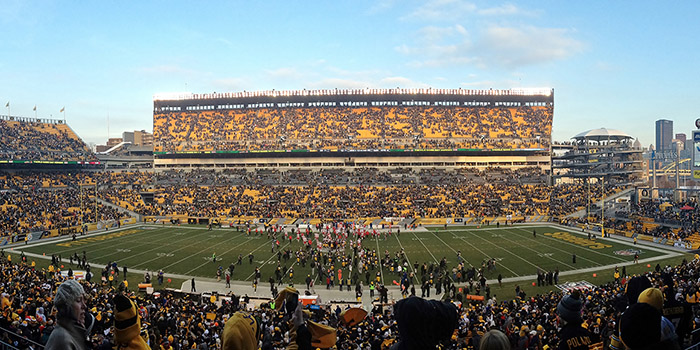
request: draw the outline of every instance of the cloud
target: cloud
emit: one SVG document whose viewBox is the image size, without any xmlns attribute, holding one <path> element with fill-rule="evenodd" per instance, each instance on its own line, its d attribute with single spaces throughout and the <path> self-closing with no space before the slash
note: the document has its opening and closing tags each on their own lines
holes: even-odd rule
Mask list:
<svg viewBox="0 0 700 350">
<path fill-rule="evenodd" d="M 243 78 L 224 78 L 220 79 L 213 80 L 211 84 L 215 91 L 242 91 L 246 89 L 250 90 L 250 86 L 248 82 Z"/>
<path fill-rule="evenodd" d="M 394 77 L 386 77 L 380 80 L 376 86 L 380 88 L 418 88 L 429 87 L 429 85 L 424 83 L 416 82 L 409 78 L 398 76 Z"/>
<path fill-rule="evenodd" d="M 484 16 L 536 16 L 541 13 L 538 11 L 525 10 L 514 5 L 510 3 L 507 3 L 499 6 L 488 8 L 479 9 L 475 12 L 479 15 Z"/>
<path fill-rule="evenodd" d="M 295 80 L 299 79 L 303 76 L 297 69 L 288 67 L 284 67 L 272 70 L 267 70 L 266 73 L 269 78 L 276 79 L 282 79 Z"/>
<path fill-rule="evenodd" d="M 527 10 L 519 7 L 511 3 L 505 3 L 498 6 L 481 8 L 474 3 L 460 0 L 428 0 L 414 10 L 399 18 L 402 20 L 443 23 L 452 21 L 463 20 L 469 17 L 494 17 L 517 16 L 526 16 L 531 17 L 540 15 L 540 11 Z"/>
<path fill-rule="evenodd" d="M 308 87 L 314 89 L 332 89 L 336 88 L 341 89 L 353 89 L 376 88 L 406 88 L 429 87 L 429 85 L 424 83 L 415 81 L 409 78 L 400 76 L 387 76 L 377 79 L 377 75 L 373 76 L 370 78 L 363 78 L 362 76 L 365 72 L 359 71 L 356 78 L 342 78 L 334 77 L 321 79 L 308 83 Z"/>
<path fill-rule="evenodd" d="M 401 45 L 394 49 L 401 54 L 416 57 L 414 61 L 408 62 L 411 67 L 437 67 L 467 65 L 473 65 L 481 69 L 494 68 L 516 69 L 519 67 L 536 65 L 566 59 L 584 50 L 584 44 L 572 36 L 572 31 L 564 28 L 547 28 L 532 26 L 515 27 L 497 26 L 490 26 L 472 36 L 461 25 L 440 28 L 428 26 L 418 30 L 416 35 L 418 44 L 415 46 Z M 434 40 L 424 40 L 430 37 Z"/>
<path fill-rule="evenodd" d="M 405 16 L 404 16 L 399 19 L 406 20 L 433 21 L 438 21 L 442 23 L 446 21 L 451 21 L 463 18 L 468 15 L 473 14 L 478 10 L 477 6 L 473 3 L 456 0 L 432 0 L 424 2 L 424 4 Z"/>
<path fill-rule="evenodd" d="M 309 83 L 309 88 L 324 89 L 332 89 L 336 88 L 341 89 L 361 89 L 369 87 L 374 87 L 370 82 L 364 81 L 348 79 L 334 78 L 328 78 Z"/>
<path fill-rule="evenodd" d="M 214 42 L 220 43 L 225 45 L 229 47 L 235 47 L 235 45 L 231 41 L 226 38 L 222 37 L 216 37 L 215 39 L 214 37 Z"/>
<path fill-rule="evenodd" d="M 603 61 L 599 61 L 594 64 L 594 68 L 599 71 L 604 72 L 611 72 L 616 71 L 620 68 L 615 65 L 609 62 Z"/>
<path fill-rule="evenodd" d="M 329 73 L 343 76 L 348 77 L 353 77 L 355 78 L 362 77 L 362 79 L 369 79 L 375 76 L 386 74 L 386 73 L 379 70 L 374 69 L 366 70 L 349 70 L 334 66 L 329 66 L 324 69 L 328 72 L 326 75 Z"/>
<path fill-rule="evenodd" d="M 508 87 L 518 87 L 522 84 L 518 81 L 510 79 L 502 79 L 498 80 L 482 80 L 478 81 L 462 82 L 458 86 L 471 89 L 485 89 L 499 87 L 497 88 Z"/>
<path fill-rule="evenodd" d="M 55 5 L 48 2 L 37 7 L 34 3 L 21 0 L 4 0 L 0 9 L 0 24 L 8 24 L 17 25 L 25 28 L 28 27 L 32 27 L 38 24 L 41 17 L 37 14 L 44 15 L 45 13 L 45 6 L 50 6 L 49 10 L 54 10 Z"/>
<path fill-rule="evenodd" d="M 560 28 L 544 28 L 529 26 L 524 28 L 502 27 L 491 27 L 486 30 L 475 49 L 484 51 L 484 58 L 496 65 L 512 68 L 550 62 L 567 58 L 582 51 L 584 47 L 583 43 L 571 37 L 569 30 Z"/>
<path fill-rule="evenodd" d="M 457 36 L 466 37 L 468 34 L 467 30 L 460 24 L 455 24 L 457 25 L 446 27 L 430 26 L 426 26 L 418 30 L 418 36 L 420 40 L 431 43 L 435 42 L 439 42 L 447 38 Z"/>
<path fill-rule="evenodd" d="M 136 68 L 136 71 L 140 72 L 140 73 L 157 75 L 166 74 L 188 74 L 186 75 L 198 74 L 198 72 L 194 70 L 184 68 L 178 65 L 172 64 L 161 64 L 152 66 Z"/>
<path fill-rule="evenodd" d="M 373 15 L 385 12 L 393 7 L 396 1 L 397 0 L 378 0 L 380 1 L 375 1 L 373 5 L 367 10 L 367 14 L 369 15 Z"/>
</svg>

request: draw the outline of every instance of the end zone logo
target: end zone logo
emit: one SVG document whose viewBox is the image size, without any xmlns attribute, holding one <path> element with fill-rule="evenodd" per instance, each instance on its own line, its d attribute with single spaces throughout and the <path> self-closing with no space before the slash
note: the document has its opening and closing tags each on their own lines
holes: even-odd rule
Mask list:
<svg viewBox="0 0 700 350">
<path fill-rule="evenodd" d="M 627 250 L 622 250 L 614 251 L 614 254 L 624 256 L 632 256 L 636 254 L 642 254 L 642 251 L 637 249 L 625 249 Z"/>
</svg>

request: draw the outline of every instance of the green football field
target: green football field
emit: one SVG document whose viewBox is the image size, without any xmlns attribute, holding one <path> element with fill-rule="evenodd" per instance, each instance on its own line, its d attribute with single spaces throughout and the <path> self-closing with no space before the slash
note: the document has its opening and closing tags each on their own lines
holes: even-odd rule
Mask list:
<svg viewBox="0 0 700 350">
<path fill-rule="evenodd" d="M 460 252 L 468 267 L 472 265 L 479 268 L 485 260 L 493 258 L 497 261 L 495 269 L 486 272 L 487 279 L 495 279 L 500 273 L 504 278 L 533 275 L 539 270 L 560 272 L 622 264 L 633 260 L 634 250 L 639 250 L 639 259 L 665 256 L 664 250 L 622 243 L 612 240 L 588 240 L 585 235 L 552 226 L 528 226 L 467 228 L 457 226 L 446 228 L 430 228 L 426 231 L 402 231 L 400 235 L 393 234 L 386 238 L 370 238 L 363 241 L 365 248 L 376 249 L 381 259 L 387 249 L 392 255 L 403 248 L 410 265 L 437 262 L 445 257 L 450 268 L 457 265 L 457 253 Z M 78 237 L 75 242 L 69 239 L 42 242 L 14 248 L 41 255 L 61 254 L 63 263 L 68 264 L 68 256 L 77 252 L 80 257 L 85 250 L 94 273 L 99 275 L 99 269 L 112 260 L 131 269 L 156 271 L 162 269 L 167 273 L 190 276 L 214 278 L 219 265 L 226 268 L 242 254 L 243 263 L 236 266 L 232 279 L 252 281 L 255 266 L 260 266 L 263 284 L 273 274 L 277 264 L 277 253 L 271 253 L 271 242 L 264 236 L 249 236 L 233 229 L 226 228 L 210 230 L 200 226 L 134 226 L 120 230 Z M 293 259 L 281 262 L 281 266 L 294 267 L 294 282 L 301 283 L 310 272 L 310 266 L 302 267 Z M 380 271 L 384 283 L 390 283 L 400 277 L 382 267 Z M 302 243 L 285 241 L 281 243 L 282 249 L 297 250 Z M 254 256 L 252 265 L 247 259 L 250 252 Z M 214 252 L 218 261 L 211 262 Z M 572 261 L 575 253 L 577 262 Z M 348 247 L 347 254 L 353 253 Z"/>
</svg>

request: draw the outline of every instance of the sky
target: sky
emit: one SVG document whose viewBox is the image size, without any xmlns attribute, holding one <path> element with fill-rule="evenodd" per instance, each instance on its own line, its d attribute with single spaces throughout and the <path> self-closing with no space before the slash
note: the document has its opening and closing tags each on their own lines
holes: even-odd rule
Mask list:
<svg viewBox="0 0 700 350">
<path fill-rule="evenodd" d="M 152 130 L 153 96 L 158 93 L 177 92 L 203 93 L 248 91 L 353 88 L 442 88 L 495 89 L 552 87 L 555 92 L 553 140 L 566 141 L 579 132 L 600 127 L 617 129 L 640 139 L 645 147 L 654 142 L 654 121 L 661 118 L 674 120 L 674 133 L 690 133 L 700 112 L 694 104 L 700 102 L 700 20 L 700 2 L 620 1 L 511 1 L 403 0 L 271 1 L 52 1 L 2 0 L 0 16 L 0 103 L 9 105 L 0 115 L 63 119 L 64 115 L 69 125 L 88 143 L 105 144 L 107 137 L 120 137 L 123 131 Z"/>
</svg>

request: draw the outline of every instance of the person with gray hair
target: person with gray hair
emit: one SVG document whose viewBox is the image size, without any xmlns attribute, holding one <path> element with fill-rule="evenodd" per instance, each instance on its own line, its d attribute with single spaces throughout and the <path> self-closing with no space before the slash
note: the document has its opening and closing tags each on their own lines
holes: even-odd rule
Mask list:
<svg viewBox="0 0 700 350">
<path fill-rule="evenodd" d="M 51 334 L 45 347 L 45 350 L 64 349 L 78 350 L 79 349 L 87 349 L 87 345 L 86 340 L 88 331 L 86 325 L 86 320 L 87 308 L 85 300 L 85 293 L 82 285 L 75 280 L 66 280 L 57 289 L 54 299 L 54 306 L 57 311 L 57 326 Z"/>
<path fill-rule="evenodd" d="M 492 329 L 483 336 L 479 344 L 479 350 L 510 350 L 511 346 L 510 342 L 507 336 L 501 331 L 496 329 Z"/>
</svg>

